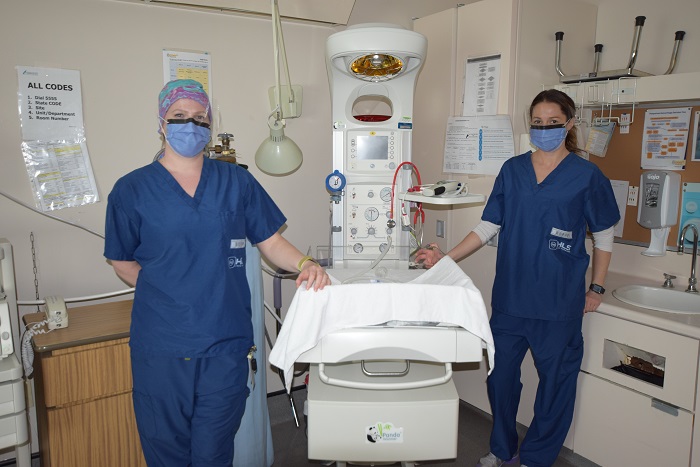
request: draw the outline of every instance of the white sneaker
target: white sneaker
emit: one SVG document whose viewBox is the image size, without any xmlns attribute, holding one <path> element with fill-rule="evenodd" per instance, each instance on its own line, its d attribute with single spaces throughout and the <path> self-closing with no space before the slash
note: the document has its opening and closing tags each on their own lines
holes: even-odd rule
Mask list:
<svg viewBox="0 0 700 467">
<path fill-rule="evenodd" d="M 506 461 L 499 458 L 491 452 L 480 459 L 476 467 L 500 467 L 504 465 L 509 465 L 517 462 L 518 458 L 517 454 L 511 459 Z"/>
</svg>

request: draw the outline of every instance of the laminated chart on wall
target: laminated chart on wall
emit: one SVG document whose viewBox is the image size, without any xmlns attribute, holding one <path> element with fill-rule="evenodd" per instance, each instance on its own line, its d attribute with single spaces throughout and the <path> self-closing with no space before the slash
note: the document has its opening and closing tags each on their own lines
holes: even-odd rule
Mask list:
<svg viewBox="0 0 700 467">
<path fill-rule="evenodd" d="M 694 120 L 692 136 L 692 150 L 690 158 L 691 162 L 700 162 L 700 111 L 696 111 L 694 115 Z"/>
<path fill-rule="evenodd" d="M 500 82 L 501 54 L 493 55 L 467 59 L 465 65 L 465 74 L 462 116 L 489 115 L 496 115 L 498 112 L 498 101 Z"/>
<path fill-rule="evenodd" d="M 203 86 L 209 97 L 212 101 L 211 74 L 211 57 L 209 53 L 205 52 L 193 52 L 170 50 L 163 50 L 163 61 L 164 83 L 177 79 L 192 79 L 199 82 Z"/>
<path fill-rule="evenodd" d="M 687 224 L 694 224 L 700 231 L 700 183 L 693 183 L 687 182 L 682 184 L 680 218 L 679 229 L 683 229 Z M 694 234 L 691 228 L 686 232 L 685 242 L 685 246 L 692 246 L 694 239 Z"/>
<path fill-rule="evenodd" d="M 514 156 L 514 140 L 510 117 L 506 115 L 496 115 L 492 116 L 468 117 L 448 117 L 445 140 L 445 150 L 443 164 L 443 171 L 447 173 L 481 174 L 496 175 L 505 161 Z"/>
<path fill-rule="evenodd" d="M 37 208 L 46 211 L 78 206 L 98 202 L 99 198 L 87 148 L 83 120 L 81 87 L 79 71 L 71 70 L 17 66 L 18 80 L 18 105 L 22 134 L 21 147 Z"/>
<path fill-rule="evenodd" d="M 585 151 L 590 154 L 600 157 L 605 157 L 611 140 L 616 123 L 614 121 L 603 125 L 593 126 L 590 128 L 585 147 Z"/>
<path fill-rule="evenodd" d="M 684 108 L 652 109 L 646 111 L 645 118 L 642 144 L 641 165 L 642 169 L 679 170 L 684 170 L 686 162 L 685 157 L 688 144 L 690 125 L 691 107 Z"/>
<path fill-rule="evenodd" d="M 610 180 L 617 206 L 621 217 L 617 224 L 614 227 L 614 237 L 623 237 L 624 224 L 626 212 L 626 208 L 628 200 L 629 182 L 625 180 Z"/>
</svg>

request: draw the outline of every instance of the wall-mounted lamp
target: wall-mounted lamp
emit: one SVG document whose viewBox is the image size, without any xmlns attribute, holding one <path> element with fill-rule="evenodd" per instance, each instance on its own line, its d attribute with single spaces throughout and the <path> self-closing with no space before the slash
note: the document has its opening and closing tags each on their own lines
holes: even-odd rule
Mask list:
<svg viewBox="0 0 700 467">
<path fill-rule="evenodd" d="M 273 102 L 274 108 L 268 119 L 268 125 L 270 129 L 270 136 L 263 141 L 256 152 L 255 161 L 259 169 L 270 175 L 285 175 L 293 172 L 298 169 L 302 162 L 303 157 L 300 148 L 289 138 L 284 135 L 284 117 L 291 118 L 298 117 L 301 113 L 301 87 L 291 85 L 285 49 L 277 0 L 271 0 L 273 35 L 273 45 L 276 86 L 271 88 L 270 97 Z M 283 94 L 280 82 L 280 71 L 279 67 L 280 51 L 286 72 L 287 84 Z M 283 101 L 284 94 L 284 108 Z"/>
</svg>

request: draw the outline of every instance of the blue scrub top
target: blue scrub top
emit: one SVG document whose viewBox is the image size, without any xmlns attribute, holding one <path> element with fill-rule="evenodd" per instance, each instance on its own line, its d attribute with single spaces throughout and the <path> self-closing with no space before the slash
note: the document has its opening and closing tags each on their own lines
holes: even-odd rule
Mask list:
<svg viewBox="0 0 700 467">
<path fill-rule="evenodd" d="M 249 172 L 236 165 L 205 158 L 199 183 L 194 196 L 189 196 L 161 163 L 155 162 L 132 172 L 118 180 L 108 198 L 104 256 L 110 260 L 137 261 L 142 267 L 137 280 L 132 313 L 130 344 L 132 353 L 147 356 L 202 357 L 247 351 L 253 344 L 251 317 L 250 293 L 246 277 L 246 239 L 255 244 L 270 238 L 287 220 L 269 196 Z"/>
<path fill-rule="evenodd" d="M 585 249 L 586 228 L 595 233 L 610 228 L 618 222 L 620 216 L 610 182 L 596 165 L 571 153 L 538 185 L 531 158 L 532 152 L 509 159 L 501 168 L 481 219 L 501 226 L 499 237 L 495 279 L 492 297 L 492 311 L 520 317 L 550 320 L 569 320 L 581 317 L 584 309 L 586 288 L 585 277 L 590 258 Z"/>
</svg>

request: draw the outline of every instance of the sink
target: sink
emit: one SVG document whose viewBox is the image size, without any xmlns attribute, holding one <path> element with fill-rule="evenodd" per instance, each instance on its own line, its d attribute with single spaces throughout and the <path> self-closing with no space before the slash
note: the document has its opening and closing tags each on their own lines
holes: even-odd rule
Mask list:
<svg viewBox="0 0 700 467">
<path fill-rule="evenodd" d="M 685 292 L 681 290 L 638 285 L 629 285 L 615 289 L 612 293 L 614 297 L 621 301 L 635 306 L 654 310 L 674 313 L 695 314 L 700 314 L 700 294 Z"/>
</svg>

